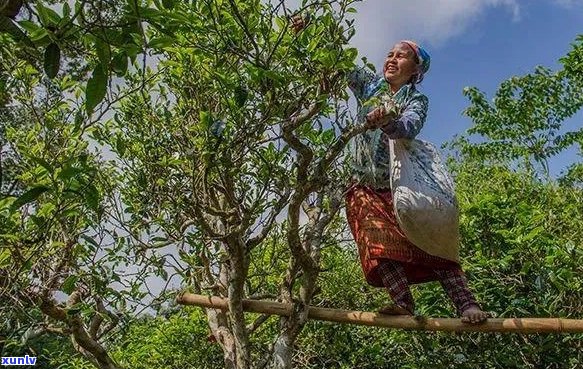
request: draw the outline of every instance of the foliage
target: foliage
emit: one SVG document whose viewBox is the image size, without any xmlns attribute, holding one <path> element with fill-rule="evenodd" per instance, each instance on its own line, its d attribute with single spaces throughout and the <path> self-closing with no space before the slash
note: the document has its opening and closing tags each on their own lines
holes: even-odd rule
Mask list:
<svg viewBox="0 0 583 369">
<path fill-rule="evenodd" d="M 145 49 L 143 25 L 146 21 L 141 14 L 147 8 L 139 2 L 129 1 L 77 1 L 71 2 L 37 1 L 30 3 L 19 0 L 4 0 L 7 7 L 0 11 L 0 36 L 15 41 L 12 48 L 0 46 L 3 55 L 11 53 L 18 58 L 26 61 L 37 70 L 52 79 L 58 76 L 68 76 L 77 81 L 87 81 L 87 72 L 92 71 L 92 76 L 87 83 L 85 91 L 85 106 L 89 116 L 99 103 L 103 100 L 111 75 L 122 76 L 126 73 L 130 61 L 135 61 L 138 54 Z M 0 68 L 0 75 L 10 74 L 5 67 L 10 64 L 3 62 Z"/>
<path fill-rule="evenodd" d="M 18 339 L 9 339 L 2 343 L 2 356 L 22 356 L 29 355 L 37 358 L 35 368 L 46 369 L 51 369 L 55 368 L 62 369 L 92 369 L 95 367 L 77 352 L 76 352 L 69 338 L 52 335 L 43 335 L 35 337 L 30 337 L 25 341 Z"/>
<path fill-rule="evenodd" d="M 63 335 L 74 334 L 74 322 L 104 314 L 100 321 L 113 322 L 119 318 L 105 313 L 102 302 L 120 294 L 107 286 L 115 264 L 105 266 L 105 258 L 97 256 L 103 251 L 99 244 L 105 235 L 99 226 L 105 209 L 104 194 L 111 189 L 101 185 L 100 177 L 108 172 L 107 166 L 100 163 L 99 156 L 91 151 L 83 134 L 90 133 L 90 126 L 79 112 L 79 104 L 74 95 L 79 86 L 67 76 L 50 82 L 25 61 L 11 60 L 14 66 L 9 82 L 11 86 L 11 98 L 2 110 L 3 142 L 2 151 L 9 160 L 2 162 L 8 176 L 2 176 L 2 197 L 0 201 L 0 237 L 2 244 L 0 251 L 0 261 L 2 280 L 1 290 L 4 319 L 12 329 L 11 334 L 17 337 L 31 331 L 33 336 L 49 331 Z M 70 299 L 66 307 L 55 300 L 58 293 Z M 105 334 L 102 324 L 95 324 L 93 335 Z M 73 95 L 68 100 L 65 94 Z"/>
<path fill-rule="evenodd" d="M 565 120 L 575 115 L 583 106 L 583 83 L 581 79 L 583 72 L 583 36 L 579 36 L 574 44 L 572 49 L 561 61 L 564 68 L 556 72 L 544 67 L 537 67 L 534 72 L 520 77 L 515 76 L 503 82 L 495 94 L 492 102 L 487 101 L 486 96 L 476 88 L 466 88 L 463 93 L 469 98 L 471 106 L 465 112 L 472 120 L 474 124 L 465 135 L 452 142 L 452 146 L 468 158 L 480 158 L 486 163 L 496 164 L 498 163 L 513 164 L 545 178 L 549 176 L 548 159 L 567 149 L 574 144 L 578 145 L 583 155 L 583 129 L 579 128 L 568 132 L 563 125 Z M 476 140 L 482 142 L 469 144 L 471 135 L 477 135 Z"/>
<path fill-rule="evenodd" d="M 73 347 L 96 365 L 109 368 L 115 367 L 103 349 L 103 342 L 117 325 L 128 301 L 142 298 L 141 283 L 135 283 L 142 275 L 133 276 L 119 270 L 127 266 L 131 253 L 122 254 L 126 241 L 111 230 L 110 214 L 116 207 L 111 163 L 105 161 L 92 136 L 105 111 L 118 96 L 114 91 L 104 97 L 99 114 L 92 115 L 87 113 L 85 88 L 83 78 L 75 75 L 75 67 L 68 68 L 68 73 L 45 75 L 34 58 L 32 45 L 22 44 L 22 39 L 12 40 L 2 33 L 3 42 L 0 47 L 1 56 L 0 79 L 3 83 L 0 110 L 0 140 L 1 146 L 0 179 L 0 275 L 1 317 L 7 328 L 3 332 L 8 343 L 22 340 L 22 347 L 34 347 L 34 338 L 49 334 L 72 338 Z M 69 54 L 75 47 L 69 44 L 70 48 L 58 51 L 51 46 L 44 64 L 56 72 L 53 58 L 62 51 L 69 62 L 79 61 Z M 91 65 L 94 61 L 87 49 L 79 55 L 84 64 Z M 138 288 L 120 289 L 120 285 L 132 284 Z M 29 9 L 44 9 L 41 2 Z M 53 11 L 45 9 L 49 17 L 53 19 Z M 10 64 L 10 72 L 4 69 Z"/>
<path fill-rule="evenodd" d="M 233 356 L 241 368 L 249 365 L 248 338 L 240 303 L 249 263 L 246 253 L 262 244 L 284 207 L 289 206 L 289 227 L 286 231 L 291 250 L 285 298 L 290 301 L 299 288 L 304 307 L 310 302 L 318 272 L 320 237 L 340 206 L 340 172 L 336 161 L 347 141 L 363 128 L 346 126 L 345 106 L 329 98 L 346 95 L 341 75 L 352 68 L 356 50 L 343 48 L 354 31 L 345 18 L 352 0 L 304 3 L 300 11 L 309 10 L 313 19 L 299 36 L 289 31 L 288 18 L 292 11 L 283 3 L 228 1 L 176 2 L 77 2 L 56 7 L 41 1 L 25 6 L 17 0 L 3 1 L 0 16 L 3 60 L 21 60 L 14 74 L 1 68 L 2 105 L 23 111 L 19 116 L 10 116 L 6 136 L 12 161 L 5 162 L 14 174 L 4 199 L 3 234 L 12 244 L 1 253 L 5 265 L 17 259 L 14 270 L 5 269 L 11 281 L 3 292 L 15 301 L 42 309 L 46 319 L 59 321 L 49 331 L 63 334 L 84 332 L 83 322 L 89 326 L 96 365 L 114 367 L 108 356 L 95 357 L 105 333 L 97 329 L 106 320 L 115 325 L 119 319 L 105 307 L 106 303 L 123 309 L 124 293 L 112 288 L 112 282 L 128 286 L 130 296 L 144 299 L 146 286 L 126 279 L 115 268 L 133 262 L 169 281 L 167 260 L 175 260 L 174 268 L 198 289 L 222 284 L 222 291 L 233 302 L 228 321 L 216 321 L 225 337 L 218 336 L 227 357 Z M 111 147 L 121 159 L 118 177 L 89 148 L 95 138 L 100 148 Z M 301 314 L 289 320 L 282 351 L 287 353 L 305 321 Z M 160 245 L 182 244 L 181 260 L 160 253 Z M 122 95 L 111 86 L 112 73 L 126 77 Z M 101 119 L 117 101 L 123 102 L 115 119 L 108 122 Z M 164 59 L 154 72 L 148 66 L 148 52 Z M 30 135 L 14 121 L 33 116 Z M 308 229 L 300 229 L 300 214 L 303 210 L 312 219 Z M 124 179 L 122 205 L 116 195 L 115 181 Z M 38 320 L 14 316 L 18 325 L 38 324 Z M 65 304 L 53 298 L 59 291 L 69 298 Z M 139 271 L 137 281 L 145 281 L 145 273 Z M 22 248 L 33 236 L 34 246 Z M 229 335 L 236 346 L 225 345 Z"/>
<path fill-rule="evenodd" d="M 220 347 L 211 341 L 204 313 L 199 309 L 185 309 L 167 317 L 161 316 L 154 318 L 147 317 L 134 321 L 122 338 L 115 343 L 112 349 L 112 354 L 120 364 L 125 367 L 139 369 L 161 368 L 208 369 L 223 368 L 223 362 Z"/>
</svg>

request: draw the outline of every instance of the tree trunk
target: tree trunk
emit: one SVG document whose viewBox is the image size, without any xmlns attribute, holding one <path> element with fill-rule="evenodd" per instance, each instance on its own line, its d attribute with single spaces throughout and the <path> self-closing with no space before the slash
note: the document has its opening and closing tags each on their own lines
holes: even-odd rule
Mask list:
<svg viewBox="0 0 583 369">
<path fill-rule="evenodd" d="M 43 313 L 48 316 L 67 325 L 71 332 L 71 338 L 85 354 L 88 354 L 90 359 L 101 369 L 120 369 L 108 354 L 104 347 L 96 340 L 92 339 L 88 333 L 79 314 L 67 314 L 66 310 L 62 307 L 57 305 L 54 300 L 48 297 L 40 296 L 41 301 L 38 306 Z M 76 296 L 78 296 L 78 292 L 73 292 L 70 297 L 70 301 L 76 301 Z"/>
<path fill-rule="evenodd" d="M 304 305 L 301 311 L 292 313 L 289 317 L 282 317 L 281 322 L 281 333 L 274 343 L 274 347 L 272 357 L 268 367 L 271 369 L 292 369 L 292 360 L 295 341 L 306 323 L 308 316 L 308 306 Z"/>
<path fill-rule="evenodd" d="M 271 361 L 269 365 L 269 369 L 292 369 L 292 356 L 293 352 L 292 347 L 293 346 L 290 342 L 290 338 L 288 334 L 284 333 L 279 336 L 275 342 Z"/>
<path fill-rule="evenodd" d="M 243 307 L 244 284 L 248 274 L 249 262 L 244 243 L 240 239 L 236 239 L 231 242 L 230 249 L 230 260 L 228 292 L 229 300 L 229 311 L 230 325 L 236 348 L 237 369 L 249 369 L 251 366 L 251 357 L 249 337 L 246 325 Z"/>
<path fill-rule="evenodd" d="M 228 327 L 226 314 L 224 311 L 216 309 L 207 309 L 207 315 L 209 326 L 214 337 L 220 345 L 223 351 L 223 356 L 225 367 L 227 369 L 237 369 L 236 358 L 236 346 L 232 335 L 229 331 Z"/>
</svg>

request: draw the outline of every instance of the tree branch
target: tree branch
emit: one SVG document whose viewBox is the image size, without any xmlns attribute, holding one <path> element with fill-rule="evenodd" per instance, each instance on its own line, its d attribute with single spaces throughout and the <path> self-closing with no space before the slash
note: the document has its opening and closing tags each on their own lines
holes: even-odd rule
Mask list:
<svg viewBox="0 0 583 369">
<path fill-rule="evenodd" d="M 281 212 L 286 205 L 288 201 L 291 191 L 290 189 L 286 189 L 286 191 L 280 198 L 277 203 L 272 209 L 268 218 L 260 233 L 256 236 L 252 238 L 247 241 L 247 247 L 249 251 L 251 250 L 263 241 L 267 237 L 273 226 L 277 217 Z"/>
<path fill-rule="evenodd" d="M 53 299 L 42 295 L 39 307 L 44 314 L 58 321 L 65 323 L 69 328 L 76 343 L 84 350 L 89 353 L 101 369 L 119 369 L 117 365 L 115 364 L 101 344 L 91 338 L 85 328 L 80 314 L 67 311 L 64 307 L 57 305 Z M 80 292 L 74 291 L 68 300 L 67 306 L 72 306 L 80 302 Z"/>
</svg>

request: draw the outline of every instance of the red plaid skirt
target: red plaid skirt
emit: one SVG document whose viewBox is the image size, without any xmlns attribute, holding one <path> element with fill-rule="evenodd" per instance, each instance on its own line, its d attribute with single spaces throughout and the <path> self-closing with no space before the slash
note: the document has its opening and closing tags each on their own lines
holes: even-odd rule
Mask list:
<svg viewBox="0 0 583 369">
<path fill-rule="evenodd" d="M 392 195 L 390 190 L 375 190 L 368 186 L 355 185 L 348 190 L 345 198 L 346 202 L 346 212 L 349 225 L 358 248 L 361 264 L 367 283 L 373 286 L 382 287 L 382 282 L 376 271 L 379 259 L 390 259 L 402 262 L 408 280 L 410 284 L 439 280 L 439 276 L 433 270 L 438 269 L 460 269 L 459 263 L 428 254 L 412 244 L 403 233 L 398 224 L 394 212 Z"/>
</svg>

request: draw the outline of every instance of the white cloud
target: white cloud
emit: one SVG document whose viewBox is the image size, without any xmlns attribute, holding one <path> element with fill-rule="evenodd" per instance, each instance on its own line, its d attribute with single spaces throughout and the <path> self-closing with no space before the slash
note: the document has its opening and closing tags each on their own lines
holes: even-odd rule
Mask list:
<svg viewBox="0 0 583 369">
<path fill-rule="evenodd" d="M 388 49 L 398 40 L 404 38 L 413 39 L 424 44 L 438 45 L 463 32 L 488 8 L 498 7 L 508 12 L 512 19 L 516 21 L 520 19 L 520 8 L 517 0 L 374 0 L 368 0 L 358 4 L 355 25 L 357 32 L 352 41 L 353 45 L 358 48 L 360 55 L 366 56 L 377 65 L 381 62 Z M 569 2 L 581 0 L 554 0 L 558 1 Z"/>
</svg>

